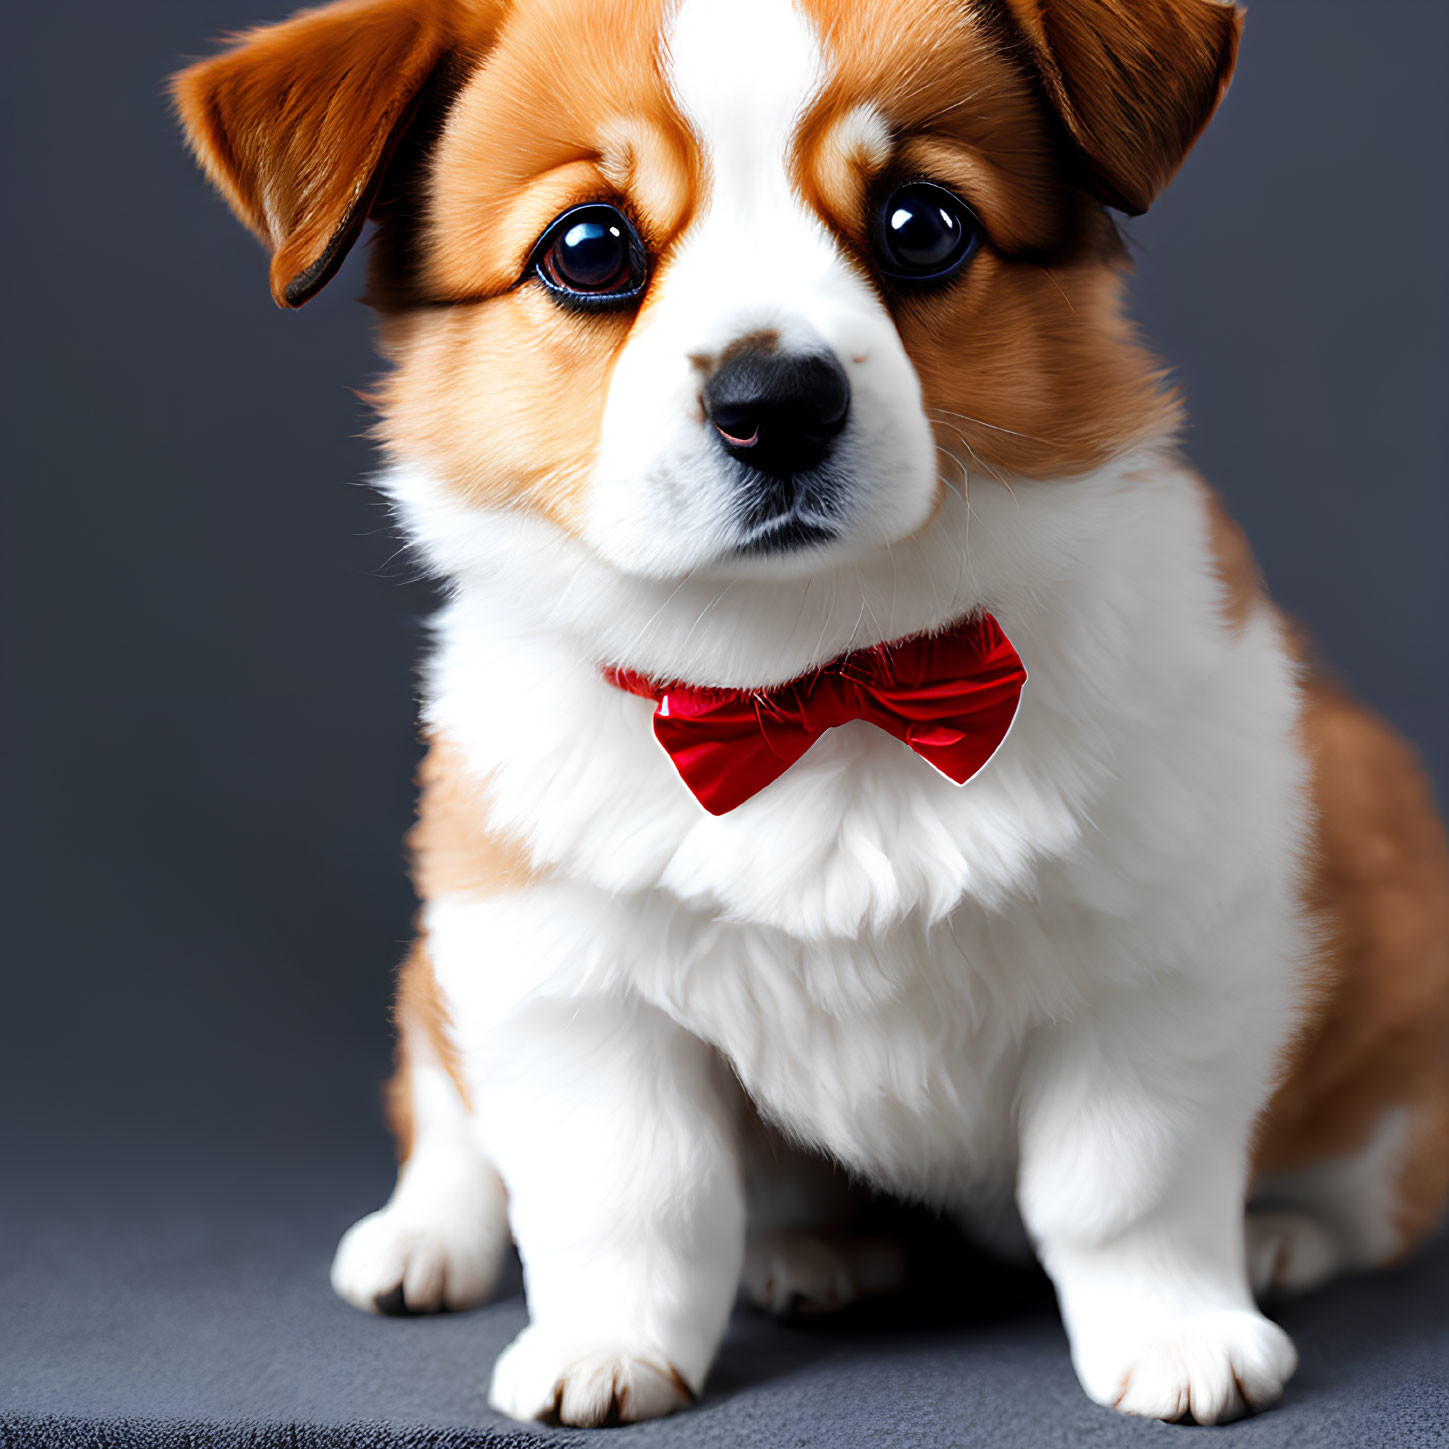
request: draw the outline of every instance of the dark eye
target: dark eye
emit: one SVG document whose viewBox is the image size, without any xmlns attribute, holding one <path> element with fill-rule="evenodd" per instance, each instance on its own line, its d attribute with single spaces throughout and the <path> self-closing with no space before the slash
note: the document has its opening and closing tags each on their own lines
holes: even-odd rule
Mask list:
<svg viewBox="0 0 1449 1449">
<path fill-rule="evenodd" d="M 642 292 L 647 276 L 647 255 L 635 230 L 623 213 L 610 205 L 596 204 L 574 208 L 557 218 L 540 240 L 534 252 L 533 269 L 556 299 L 573 305 L 600 306 L 633 299 Z"/>
<path fill-rule="evenodd" d="M 920 282 L 944 280 L 960 271 L 979 248 L 982 229 L 964 202 L 948 189 L 926 182 L 910 182 L 895 189 L 886 199 L 879 212 L 877 245 L 881 269 L 892 278 Z"/>
</svg>

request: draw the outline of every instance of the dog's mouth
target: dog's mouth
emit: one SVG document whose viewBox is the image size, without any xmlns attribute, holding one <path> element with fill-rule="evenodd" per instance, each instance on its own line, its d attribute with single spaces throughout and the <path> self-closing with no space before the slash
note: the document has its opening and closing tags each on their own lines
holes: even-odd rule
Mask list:
<svg viewBox="0 0 1449 1449">
<path fill-rule="evenodd" d="M 838 539 L 840 531 L 836 524 L 797 509 L 752 524 L 744 540 L 733 549 L 737 557 L 762 557 L 796 552 L 825 545 Z"/>
<path fill-rule="evenodd" d="M 741 470 L 738 520 L 741 538 L 732 551 L 738 557 L 756 557 L 796 552 L 834 542 L 842 535 L 848 485 L 830 469 L 768 476 Z"/>
</svg>

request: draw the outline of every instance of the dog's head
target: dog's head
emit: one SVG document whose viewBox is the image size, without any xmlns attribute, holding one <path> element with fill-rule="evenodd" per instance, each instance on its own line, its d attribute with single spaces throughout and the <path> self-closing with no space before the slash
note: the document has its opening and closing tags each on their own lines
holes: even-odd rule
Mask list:
<svg viewBox="0 0 1449 1449">
<path fill-rule="evenodd" d="M 177 77 L 175 98 L 196 155 L 239 214 L 270 247 L 273 295 L 298 307 L 330 279 L 370 214 L 379 221 L 370 287 L 393 368 L 380 397 L 384 444 L 468 505 L 538 514 L 626 574 L 804 574 L 903 540 L 926 527 L 959 468 L 1051 478 L 1084 471 L 1170 422 L 1172 403 L 1119 313 L 1120 245 L 1106 206 L 1140 213 L 1169 178 L 1213 110 L 1231 74 L 1241 18 L 1233 6 L 1202 0 L 349 0 L 259 31 Z"/>
</svg>

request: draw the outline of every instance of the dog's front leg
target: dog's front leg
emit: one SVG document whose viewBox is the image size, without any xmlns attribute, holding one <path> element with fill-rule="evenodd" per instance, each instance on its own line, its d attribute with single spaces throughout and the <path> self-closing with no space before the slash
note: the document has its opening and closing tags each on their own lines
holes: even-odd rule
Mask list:
<svg viewBox="0 0 1449 1449">
<path fill-rule="evenodd" d="M 742 1177 L 728 1079 L 709 1049 L 652 1008 L 630 1000 L 601 996 L 581 999 L 528 999 L 513 1007 L 477 1047 L 481 1112 L 488 1147 L 507 1186 L 512 1227 L 524 1264 L 530 1324 L 499 1358 L 489 1396 L 494 1407 L 515 1418 L 588 1426 L 657 1417 L 700 1393 L 738 1288 L 745 1235 Z"/>
<path fill-rule="evenodd" d="M 1214 1424 L 1274 1402 L 1297 1363 L 1289 1338 L 1254 1307 L 1244 1264 L 1244 1203 L 1250 1133 L 1270 1065 L 1271 1010 L 1259 1002 L 1256 1019 L 1225 1012 L 1224 996 L 1153 986 L 1112 999 L 1041 1035 L 1030 1048 L 1022 1085 L 1020 1206 L 1044 1264 L 1054 1280 L 1079 1378 L 1090 1396 L 1125 1413 Z"/>
</svg>

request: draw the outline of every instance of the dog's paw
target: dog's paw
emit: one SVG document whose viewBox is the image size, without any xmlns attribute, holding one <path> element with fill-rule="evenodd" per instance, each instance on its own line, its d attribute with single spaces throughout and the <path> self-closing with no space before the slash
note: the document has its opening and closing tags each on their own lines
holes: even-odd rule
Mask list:
<svg viewBox="0 0 1449 1449">
<path fill-rule="evenodd" d="M 1251 1211 L 1246 1218 L 1247 1260 L 1251 1284 L 1257 1297 L 1307 1292 L 1327 1282 L 1340 1269 L 1342 1258 L 1337 1241 L 1321 1223 L 1303 1213 L 1287 1211 Z"/>
<path fill-rule="evenodd" d="M 741 1282 L 749 1301 L 777 1316 L 820 1314 L 839 1310 L 864 1297 L 888 1293 L 900 1287 L 906 1278 L 907 1260 L 903 1246 L 889 1238 L 826 1236 L 800 1232 L 763 1235 L 749 1240 Z"/>
<path fill-rule="evenodd" d="M 494 1409 L 516 1420 L 536 1420 L 557 1425 L 596 1428 L 661 1417 L 692 1401 L 695 1393 L 663 1355 L 638 1346 L 591 1345 L 565 1341 L 536 1325 L 529 1325 L 500 1356 L 494 1368 L 488 1399 Z"/>
<path fill-rule="evenodd" d="M 392 1203 L 355 1223 L 341 1239 L 331 1269 L 332 1288 L 346 1301 L 367 1311 L 388 1314 L 417 1314 L 469 1308 L 482 1303 L 494 1289 L 505 1244 L 502 1226 L 485 1215 L 456 1213 L 451 1216 L 426 1217 Z"/>
<path fill-rule="evenodd" d="M 1107 1369 L 1101 1358 L 1086 1387 L 1092 1397 L 1128 1415 L 1174 1421 L 1190 1417 L 1201 1425 L 1224 1423 L 1267 1407 L 1276 1402 L 1297 1365 L 1297 1353 L 1286 1333 L 1256 1312 L 1227 1310 L 1190 1315 L 1147 1339 L 1120 1368 Z"/>
</svg>

